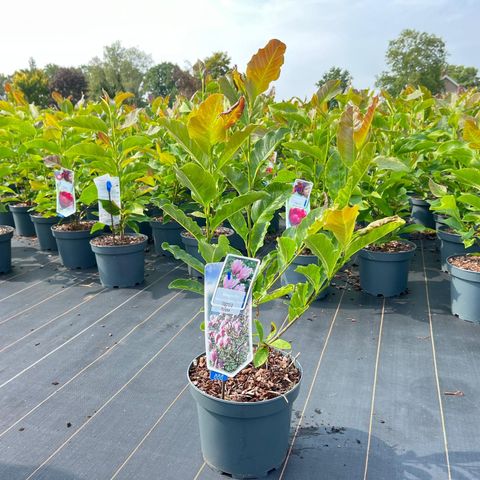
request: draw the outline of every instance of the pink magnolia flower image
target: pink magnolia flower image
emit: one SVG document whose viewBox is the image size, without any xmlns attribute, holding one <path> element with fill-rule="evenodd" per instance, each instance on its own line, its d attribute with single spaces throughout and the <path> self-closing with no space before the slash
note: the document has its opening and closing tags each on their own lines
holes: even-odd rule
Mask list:
<svg viewBox="0 0 480 480">
<path fill-rule="evenodd" d="M 252 273 L 252 268 L 244 266 L 237 275 L 237 277 L 240 281 L 248 279 Z"/>
<path fill-rule="evenodd" d="M 298 225 L 307 214 L 307 212 L 303 209 L 301 208 L 295 207 L 290 209 L 289 214 L 289 218 L 290 224 L 295 226 Z"/>
<path fill-rule="evenodd" d="M 229 289 L 233 289 L 239 282 L 239 280 L 235 278 L 228 278 L 228 276 L 225 276 L 223 282 L 223 288 Z"/>
<path fill-rule="evenodd" d="M 244 267 L 244 263 L 239 259 L 237 259 L 232 262 L 231 267 L 232 274 L 236 276 L 241 272 Z"/>
<path fill-rule="evenodd" d="M 70 193 L 65 191 L 61 191 L 59 194 L 59 203 L 62 209 L 63 208 L 67 208 L 73 205 L 74 199 L 73 195 Z"/>
<path fill-rule="evenodd" d="M 211 362 L 215 365 L 217 363 L 218 359 L 218 353 L 216 349 L 213 349 L 210 353 L 210 358 Z"/>
</svg>

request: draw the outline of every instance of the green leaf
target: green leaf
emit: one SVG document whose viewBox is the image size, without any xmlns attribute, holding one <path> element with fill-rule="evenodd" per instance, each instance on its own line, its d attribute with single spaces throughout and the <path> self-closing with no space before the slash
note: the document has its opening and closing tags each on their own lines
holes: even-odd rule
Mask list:
<svg viewBox="0 0 480 480">
<path fill-rule="evenodd" d="M 356 231 L 351 241 L 346 248 L 344 257 L 346 262 L 352 256 L 360 250 L 365 247 L 380 240 L 387 235 L 405 224 L 404 220 L 397 216 L 389 217 L 373 222 L 363 229 Z"/>
<path fill-rule="evenodd" d="M 316 95 L 318 103 L 321 104 L 324 102 L 327 102 L 342 92 L 341 80 L 336 79 L 332 79 L 327 81 L 317 90 Z"/>
<path fill-rule="evenodd" d="M 248 125 L 245 129 L 237 131 L 230 136 L 229 140 L 225 143 L 225 147 L 217 162 L 217 168 L 222 169 L 231 159 L 238 151 L 249 137 L 252 132 L 257 126 L 255 125 Z"/>
<path fill-rule="evenodd" d="M 190 291 L 198 294 L 204 296 L 204 285 L 197 280 L 191 279 L 183 279 L 179 278 L 174 280 L 169 284 L 168 289 L 178 289 Z"/>
<path fill-rule="evenodd" d="M 258 319 L 255 319 L 255 323 L 256 329 L 259 339 L 259 343 L 263 343 L 264 337 L 264 332 L 263 327 L 261 323 Z"/>
<path fill-rule="evenodd" d="M 196 222 L 186 215 L 181 209 L 165 200 L 159 202 L 159 206 L 163 211 L 163 212 L 169 216 L 183 227 L 198 240 L 204 238 L 203 232 Z"/>
<path fill-rule="evenodd" d="M 456 199 L 460 202 L 473 207 L 479 212 L 480 212 L 480 197 L 476 195 L 470 194 L 462 194 Z"/>
<path fill-rule="evenodd" d="M 97 132 L 100 131 L 104 133 L 108 133 L 108 127 L 106 123 L 100 118 L 96 116 L 90 115 L 81 115 L 61 121 L 61 125 L 69 127 L 73 127 Z"/>
<path fill-rule="evenodd" d="M 177 260 L 181 260 L 182 261 L 192 268 L 201 273 L 204 274 L 204 264 L 194 257 L 176 245 L 171 245 L 164 241 L 161 246 L 164 250 L 171 252 Z"/>
<path fill-rule="evenodd" d="M 138 149 L 147 145 L 151 144 L 151 141 L 148 137 L 139 135 L 133 135 L 126 138 L 121 142 L 120 147 L 124 156 L 126 154 L 133 150 Z"/>
<path fill-rule="evenodd" d="M 285 128 L 280 128 L 280 129 L 269 132 L 258 141 L 255 144 L 251 156 L 251 166 L 253 174 L 251 179 L 254 181 L 261 166 L 272 154 L 278 144 L 288 132 L 289 130 Z"/>
<path fill-rule="evenodd" d="M 68 149 L 65 153 L 66 156 L 74 157 L 78 156 L 92 158 L 90 157 L 100 158 L 109 157 L 109 153 L 102 148 L 102 147 L 94 143 L 80 143 L 74 145 Z"/>
<path fill-rule="evenodd" d="M 222 205 L 216 212 L 210 223 L 211 229 L 213 230 L 223 223 L 226 219 L 239 212 L 249 205 L 258 200 L 267 196 L 266 192 L 251 192 L 234 198 L 230 201 Z"/>
<path fill-rule="evenodd" d="M 290 238 L 283 236 L 277 239 L 278 249 L 279 269 L 283 270 L 286 265 L 290 264 L 295 257 L 297 246 L 296 241 Z"/>
<path fill-rule="evenodd" d="M 295 285 L 289 284 L 278 288 L 267 294 L 259 297 L 256 301 L 256 305 L 260 305 L 268 302 L 285 296 L 290 294 L 293 290 Z"/>
<path fill-rule="evenodd" d="M 283 146 L 291 150 L 295 150 L 310 156 L 317 159 L 322 160 L 325 158 L 325 150 L 315 145 L 312 145 L 304 141 L 292 141 L 283 143 Z"/>
<path fill-rule="evenodd" d="M 330 238 L 325 233 L 316 233 L 318 234 L 310 235 L 305 241 L 305 245 L 311 250 L 314 255 L 318 257 L 324 268 L 329 278 L 333 275 L 340 255 L 340 250 L 335 246 Z"/>
<path fill-rule="evenodd" d="M 120 215 L 121 210 L 120 209 L 118 205 L 114 202 L 109 200 L 99 199 L 99 201 L 104 209 L 111 215 L 116 216 Z"/>
<path fill-rule="evenodd" d="M 192 195 L 197 202 L 201 203 L 204 207 L 208 206 L 213 199 L 215 199 L 218 194 L 216 182 L 212 175 L 206 170 L 197 164 L 192 162 L 189 162 L 179 169 L 176 169 L 177 176 L 183 185 L 192 191 Z"/>
<path fill-rule="evenodd" d="M 447 187 L 439 184 L 435 182 L 432 178 L 429 178 L 428 182 L 431 193 L 436 197 L 440 197 L 446 194 L 447 192 Z"/>
<path fill-rule="evenodd" d="M 278 339 L 276 340 L 269 345 L 272 347 L 281 350 L 291 350 L 291 348 L 292 348 L 290 343 L 282 339 Z"/>
<path fill-rule="evenodd" d="M 308 265 L 299 265 L 295 270 L 295 272 L 302 274 L 308 281 L 317 292 L 320 289 L 326 278 L 326 274 L 323 270 L 323 267 L 320 267 L 318 264 L 312 263 Z"/>
<path fill-rule="evenodd" d="M 239 194 L 246 194 L 249 190 L 248 179 L 244 172 L 237 168 L 229 165 L 223 168 L 223 172 L 227 179 Z"/>
<path fill-rule="evenodd" d="M 89 205 L 93 203 L 97 200 L 98 192 L 95 184 L 91 183 L 88 187 L 84 188 L 78 200 L 81 203 L 85 205 Z"/>
<path fill-rule="evenodd" d="M 476 168 L 464 168 L 453 172 L 454 176 L 458 179 L 465 183 L 465 184 L 474 186 L 476 189 L 480 190 L 480 169 Z"/>
<path fill-rule="evenodd" d="M 269 350 L 267 346 L 261 346 L 255 351 L 253 362 L 255 367 L 258 368 L 264 364 L 265 364 L 268 359 L 269 354 Z"/>
<path fill-rule="evenodd" d="M 342 114 L 339 123 L 337 131 L 337 147 L 344 164 L 348 167 L 352 165 L 356 155 L 354 139 L 354 109 L 352 104 L 348 104 Z"/>
<path fill-rule="evenodd" d="M 100 222 L 96 222 L 92 227 L 90 231 L 91 234 L 96 233 L 94 232 L 100 231 L 104 229 L 106 225 L 104 223 Z"/>
<path fill-rule="evenodd" d="M 308 283 L 298 283 L 295 287 L 293 294 L 291 297 L 289 305 L 288 313 L 289 323 L 295 320 L 299 317 L 308 309 L 309 303 L 310 298 L 314 290 L 312 286 Z"/>
<path fill-rule="evenodd" d="M 402 161 L 395 157 L 377 156 L 374 160 L 379 170 L 383 170 L 400 171 L 406 172 L 410 171 L 410 167 L 402 162 Z"/>
</svg>

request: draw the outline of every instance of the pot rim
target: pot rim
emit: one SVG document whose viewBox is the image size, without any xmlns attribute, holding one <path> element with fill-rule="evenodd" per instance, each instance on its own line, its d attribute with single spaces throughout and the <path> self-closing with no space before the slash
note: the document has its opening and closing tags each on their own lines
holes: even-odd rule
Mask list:
<svg viewBox="0 0 480 480">
<path fill-rule="evenodd" d="M 409 240 L 403 239 L 397 241 L 414 247 L 409 250 L 403 251 L 391 252 L 375 251 L 369 250 L 365 247 L 360 250 L 360 252 L 365 252 L 369 254 L 373 254 L 394 255 L 406 254 L 411 253 L 416 251 L 417 247 L 417 245 L 413 242 Z"/>
<path fill-rule="evenodd" d="M 139 242 L 132 244 L 122 244 L 102 245 L 98 245 L 94 243 L 92 244 L 93 241 L 103 236 L 107 236 L 109 234 L 104 234 L 99 236 L 99 237 L 92 238 L 89 243 L 93 246 L 97 248 L 109 248 L 130 247 L 141 245 L 148 241 L 148 236 L 140 233 L 128 233 L 129 236 L 143 237 L 141 242 Z"/>
<path fill-rule="evenodd" d="M 478 255 L 472 255 L 472 253 L 466 253 L 462 254 L 456 254 L 449 256 L 446 260 L 447 263 L 451 270 L 452 269 L 454 268 L 460 271 L 468 273 L 474 275 L 478 275 L 480 278 L 480 272 L 459 267 L 451 263 L 450 260 L 455 258 L 469 256 L 480 256 Z"/>
<path fill-rule="evenodd" d="M 198 241 L 195 237 L 192 237 L 184 234 L 189 233 L 189 232 L 185 229 L 180 232 L 180 234 L 181 236 L 188 239 Z M 227 227 L 221 227 L 229 230 L 229 233 L 227 234 L 222 234 L 216 237 L 215 236 L 211 238 L 217 238 L 222 235 L 224 235 L 228 237 L 232 236 L 235 232 L 233 229 Z"/>
<path fill-rule="evenodd" d="M 1 225 L 1 227 L 9 229 L 7 230 L 9 231 L 2 233 L 0 233 L 0 238 L 12 235 L 14 232 L 15 228 L 8 225 Z"/>
<path fill-rule="evenodd" d="M 191 367 L 194 361 L 195 360 L 206 354 L 206 352 L 204 352 L 194 357 L 194 359 L 190 362 L 186 372 L 187 379 L 189 386 L 202 395 L 207 398 L 217 401 L 222 404 L 231 405 L 243 405 L 241 406 L 249 405 L 253 406 L 257 405 L 267 405 L 280 400 L 285 401 L 283 397 L 294 392 L 296 389 L 300 388 L 301 382 L 303 378 L 303 369 L 297 359 L 291 358 L 294 360 L 295 366 L 299 369 L 300 373 L 300 378 L 298 382 L 289 390 L 282 395 L 271 399 L 263 400 L 256 402 L 244 402 L 229 400 L 221 399 L 210 395 L 193 384 L 190 378 L 189 373 Z"/>
</svg>

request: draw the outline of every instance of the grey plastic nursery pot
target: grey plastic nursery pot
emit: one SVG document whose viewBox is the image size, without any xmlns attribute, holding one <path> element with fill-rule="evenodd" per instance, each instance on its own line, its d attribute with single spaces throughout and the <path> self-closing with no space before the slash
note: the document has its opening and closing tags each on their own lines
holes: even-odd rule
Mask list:
<svg viewBox="0 0 480 480">
<path fill-rule="evenodd" d="M 318 258 L 313 255 L 300 255 L 294 259 L 292 263 L 287 269 L 281 278 L 281 284 L 284 286 L 290 284 L 294 284 L 303 283 L 307 281 L 306 277 L 300 273 L 295 271 L 298 266 L 305 266 L 311 264 L 318 264 Z M 317 296 L 316 300 L 320 300 L 326 297 L 328 293 L 328 287 Z"/>
<path fill-rule="evenodd" d="M 190 365 L 187 374 L 190 391 L 196 403 L 197 407 L 202 454 L 205 461 L 210 467 L 217 471 L 235 478 L 255 478 L 264 477 L 271 471 L 280 467 L 285 459 L 288 450 L 292 410 L 293 403 L 299 394 L 301 380 L 286 394 L 270 400 L 255 402 L 235 402 L 212 397 L 196 387 L 189 378 Z M 296 362 L 297 368 L 303 373 L 300 364 Z"/>
<path fill-rule="evenodd" d="M 95 255 L 90 245 L 90 240 L 99 234 L 90 234 L 90 230 L 68 231 L 59 231 L 52 227 L 52 233 L 57 243 L 60 258 L 65 267 L 71 269 L 84 269 L 94 267 L 96 266 L 96 260 Z"/>
<path fill-rule="evenodd" d="M 465 248 L 461 236 L 457 234 L 448 232 L 447 229 L 450 228 L 446 225 L 442 225 L 437 231 L 437 235 L 440 240 L 440 247 L 441 267 L 442 271 L 447 272 L 449 271 L 447 260 L 450 256 L 457 255 L 464 255 L 468 253 L 476 253 L 480 252 L 480 244 L 475 244 L 469 248 Z"/>
<path fill-rule="evenodd" d="M 7 211 L 5 212 L 0 212 L 0 225 L 15 227 L 13 216 L 7 204 Z"/>
<path fill-rule="evenodd" d="M 145 249 L 148 238 L 142 234 L 134 235 L 141 237 L 142 241 L 138 243 L 126 245 L 96 245 L 93 243 L 94 239 L 90 241 L 91 248 L 95 255 L 101 283 L 104 287 L 115 288 L 133 287 L 144 282 L 144 269 Z"/>
<path fill-rule="evenodd" d="M 172 219 L 171 221 L 164 223 L 160 221 L 152 221 L 150 222 L 156 255 L 163 255 L 173 257 L 173 255 L 168 251 L 164 250 L 161 246 L 164 241 L 172 245 L 182 246 L 182 241 L 181 232 L 183 227 Z"/>
<path fill-rule="evenodd" d="M 452 314 L 458 316 L 460 319 L 480 324 L 480 272 L 476 272 L 460 268 L 450 263 L 452 259 L 463 255 L 454 255 L 447 259 L 448 270 L 451 276 L 451 306 Z"/>
<path fill-rule="evenodd" d="M 411 250 L 402 252 L 392 252 L 392 253 L 373 251 L 366 249 L 359 250 L 360 283 L 361 289 L 372 295 L 382 295 L 385 297 L 390 297 L 402 294 L 407 291 L 410 259 L 414 256 L 416 245 L 412 242 L 402 241 L 411 246 Z"/>
<path fill-rule="evenodd" d="M 13 227 L 9 226 L 4 226 L 7 228 L 7 232 L 0 235 L 0 274 L 4 273 L 8 273 L 11 269 L 11 240 L 13 236 L 13 231 L 14 231 Z"/>
<path fill-rule="evenodd" d="M 411 217 L 414 223 L 419 224 L 431 229 L 435 229 L 435 221 L 433 213 L 430 209 L 430 205 L 427 201 L 412 197 L 410 198 L 411 206 Z"/>
<path fill-rule="evenodd" d="M 59 222 L 60 218 L 55 216 L 53 217 L 44 217 L 40 215 L 31 215 L 31 217 L 40 246 L 40 250 L 47 251 L 57 251 L 58 249 L 56 241 L 52 233 L 51 227 Z"/>
<path fill-rule="evenodd" d="M 14 221 L 15 226 L 16 234 L 21 236 L 32 237 L 36 235 L 36 231 L 29 212 L 31 206 L 15 205 L 10 205 L 9 208 L 12 213 Z"/>
</svg>

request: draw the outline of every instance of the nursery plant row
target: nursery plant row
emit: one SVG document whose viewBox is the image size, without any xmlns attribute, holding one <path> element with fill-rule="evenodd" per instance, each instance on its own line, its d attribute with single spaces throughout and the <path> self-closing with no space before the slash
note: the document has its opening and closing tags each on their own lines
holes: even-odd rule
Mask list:
<svg viewBox="0 0 480 480">
<path fill-rule="evenodd" d="M 101 283 L 108 287 L 131 287 L 144 281 L 144 251 L 149 236 L 154 240 L 156 253 L 175 257 L 188 265 L 191 276 L 174 280 L 169 286 L 205 295 L 214 306 L 217 293 L 206 289 L 221 276 L 223 289 L 245 294 L 247 303 L 239 312 L 223 311 L 206 315 L 207 355 L 193 360 L 190 372 L 191 388 L 200 408 L 202 448 L 206 462 L 218 470 L 241 478 L 262 475 L 281 464 L 287 451 L 291 408 L 301 382 L 301 368 L 294 358 L 284 353 L 292 348 L 285 338 L 288 329 L 305 313 L 313 301 L 320 301 L 337 272 L 356 255 L 359 259 L 361 288 L 371 295 L 395 296 L 407 292 L 408 266 L 416 247 L 409 237 L 438 234 L 443 270 L 450 273 L 452 313 L 463 319 L 480 323 L 480 184 L 480 93 L 475 90 L 434 98 L 427 89 L 408 86 L 396 99 L 385 92 L 342 90 L 339 81 L 328 81 L 307 100 L 276 101 L 272 84 L 279 77 L 286 47 L 280 40 L 273 40 L 251 57 L 244 74 L 235 69 L 217 81 L 206 82 L 192 98 L 154 98 L 146 108 L 136 108 L 128 91 L 111 98 L 106 94 L 97 102 L 73 102 L 54 93 L 56 108 L 40 109 L 26 102 L 22 92 L 7 86 L 0 108 L 0 274 L 11 269 L 10 241 L 14 227 L 18 235 L 38 237 L 41 250 L 57 250 L 65 267 L 73 269 L 98 266 Z M 279 298 L 288 298 L 288 316 L 265 333 L 258 319 L 261 305 Z M 210 376 L 211 367 L 231 374 L 249 355 L 242 349 L 255 326 L 253 364 L 228 378 Z M 255 395 L 241 397 L 248 381 L 256 385 Z M 211 412 L 222 416 L 222 432 L 215 426 Z M 221 437 L 237 439 L 219 448 Z M 227 257 L 223 270 L 211 270 Z M 262 441 L 264 431 L 269 432 L 269 442 Z"/>
</svg>

